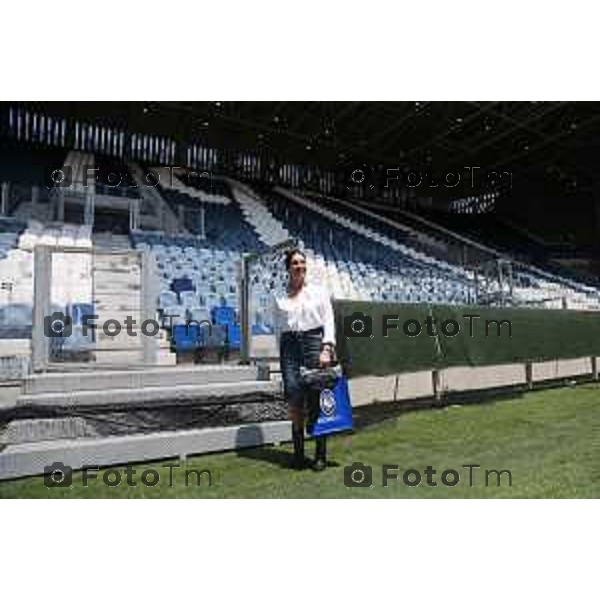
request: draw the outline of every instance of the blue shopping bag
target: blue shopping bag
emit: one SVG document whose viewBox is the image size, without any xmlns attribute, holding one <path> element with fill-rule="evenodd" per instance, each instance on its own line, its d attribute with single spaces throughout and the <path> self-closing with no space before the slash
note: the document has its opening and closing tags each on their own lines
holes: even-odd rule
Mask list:
<svg viewBox="0 0 600 600">
<path fill-rule="evenodd" d="M 352 412 L 348 383 L 346 376 L 339 376 L 333 388 L 325 388 L 320 391 L 319 402 L 319 414 L 310 431 L 311 435 L 318 437 L 352 429 L 353 425 Z"/>
</svg>

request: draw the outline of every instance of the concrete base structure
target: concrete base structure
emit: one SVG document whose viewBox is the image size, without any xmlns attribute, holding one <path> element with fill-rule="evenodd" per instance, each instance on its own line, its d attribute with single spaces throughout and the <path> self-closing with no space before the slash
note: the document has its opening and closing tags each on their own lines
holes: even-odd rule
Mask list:
<svg viewBox="0 0 600 600">
<path fill-rule="evenodd" d="M 524 365 L 516 364 L 475 367 L 453 367 L 440 372 L 440 383 L 442 393 L 448 392 L 461 391 L 484 390 L 522 384 L 526 384 L 526 372 Z"/>
<path fill-rule="evenodd" d="M 360 406 L 378 402 L 400 401 L 431 397 L 445 393 L 494 389 L 515 386 L 526 386 L 528 382 L 526 364 L 508 364 L 476 367 L 454 367 L 440 371 L 436 389 L 434 389 L 434 379 L 432 371 L 424 371 L 384 376 L 368 376 L 355 378 L 350 381 L 349 385 L 353 406 Z M 531 364 L 531 385 L 555 380 L 568 380 L 583 376 L 592 376 L 593 370 L 591 357 L 576 359 L 548 361 Z"/>
<path fill-rule="evenodd" d="M 115 405 L 124 406 L 150 406 L 162 403 L 235 403 L 271 397 L 280 392 L 280 386 L 275 382 L 258 380 L 257 368 L 250 366 L 213 366 L 155 367 L 144 369 L 110 370 L 91 370 L 75 372 L 34 374 L 25 380 L 22 393 L 16 400 L 17 406 L 42 406 L 71 407 L 75 406 L 98 407 Z"/>
<path fill-rule="evenodd" d="M 278 373 L 272 373 L 270 380 L 260 380 L 257 366 L 215 366 L 150 367 L 135 369 L 98 370 L 87 368 L 74 372 L 35 374 L 18 385 L 12 384 L 0 388 L 0 412 L 25 410 L 31 415 L 37 410 L 80 408 L 105 410 L 118 405 L 122 410 L 137 409 L 157 409 L 161 404 L 193 406 L 221 405 L 271 401 L 281 396 L 281 380 Z M 289 421 L 267 421 L 262 423 L 142 434 L 116 435 L 98 438 L 57 439 L 10 444 L 0 448 L 0 480 L 44 473 L 44 467 L 59 461 L 76 469 L 85 464 L 104 466 L 169 458 L 286 441 L 291 437 Z M 361 377 L 350 380 L 350 390 L 353 406 L 358 407 L 381 402 L 440 399 L 447 393 L 482 391 L 517 386 L 523 389 L 552 381 L 567 382 L 582 375 L 594 380 L 594 367 L 597 362 L 588 357 L 574 360 L 551 361 L 529 365 L 517 364 L 480 367 L 457 367 L 438 372 L 424 371 L 379 377 Z"/>
<path fill-rule="evenodd" d="M 395 375 L 372 377 L 368 376 L 355 378 L 349 381 L 349 388 L 353 406 L 361 406 L 379 402 L 399 401 L 434 396 L 431 371 L 421 371 L 413 373 L 403 373 Z"/>
<path fill-rule="evenodd" d="M 60 462 L 76 470 L 86 465 L 110 466 L 172 458 L 181 460 L 190 455 L 277 443 L 289 440 L 291 436 L 291 424 L 287 421 L 279 421 L 258 424 L 195 430 L 133 435 L 96 439 L 63 440 L 21 444 L 17 446 L 9 446 L 0 453 L 0 480 L 42 474 L 47 466 Z"/>
<path fill-rule="evenodd" d="M 533 363 L 532 368 L 534 381 L 575 377 L 591 373 L 591 362 L 589 358 L 584 358 L 580 359 L 558 360 L 541 363 Z"/>
</svg>

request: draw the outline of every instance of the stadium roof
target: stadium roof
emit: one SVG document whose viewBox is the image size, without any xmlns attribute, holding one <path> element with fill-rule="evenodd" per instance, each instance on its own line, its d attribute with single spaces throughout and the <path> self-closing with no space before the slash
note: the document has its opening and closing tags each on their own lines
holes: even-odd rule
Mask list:
<svg viewBox="0 0 600 600">
<path fill-rule="evenodd" d="M 552 177 L 570 184 L 589 185 L 595 176 L 597 152 L 600 148 L 600 102 L 430 102 L 422 101 L 380 102 L 239 102 L 235 101 L 193 102 L 150 102 L 44 102 L 32 103 L 52 113 L 110 122 L 133 130 L 172 135 L 177 139 L 203 143 L 220 148 L 270 150 L 284 160 L 333 167 L 357 160 L 370 164 L 392 166 L 399 164 L 420 169 L 432 166 L 434 170 L 480 165 Z"/>
</svg>

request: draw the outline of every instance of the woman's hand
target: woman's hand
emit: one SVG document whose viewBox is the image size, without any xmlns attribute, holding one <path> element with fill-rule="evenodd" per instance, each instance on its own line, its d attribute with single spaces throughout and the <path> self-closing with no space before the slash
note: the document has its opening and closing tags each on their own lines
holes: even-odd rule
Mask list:
<svg viewBox="0 0 600 600">
<path fill-rule="evenodd" d="M 320 367 L 326 367 L 330 364 L 331 360 L 331 356 L 330 352 L 328 348 L 326 348 L 321 351 L 320 356 Z"/>
<path fill-rule="evenodd" d="M 320 355 L 320 367 L 327 367 L 331 363 L 332 363 L 334 358 L 334 354 L 333 349 L 331 345 L 326 344 L 322 349 Z"/>
</svg>

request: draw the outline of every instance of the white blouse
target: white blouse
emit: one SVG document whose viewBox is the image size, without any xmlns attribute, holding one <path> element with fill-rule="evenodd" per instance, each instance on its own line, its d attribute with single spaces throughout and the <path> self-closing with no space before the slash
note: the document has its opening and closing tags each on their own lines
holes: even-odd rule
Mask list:
<svg viewBox="0 0 600 600">
<path fill-rule="evenodd" d="M 304 331 L 319 327 L 324 327 L 323 343 L 330 343 L 335 345 L 335 332 L 334 315 L 330 297 L 327 291 L 324 287 L 314 284 L 306 284 L 294 298 L 290 298 L 286 292 L 274 295 L 275 327 L 278 334 L 284 331 Z"/>
</svg>

